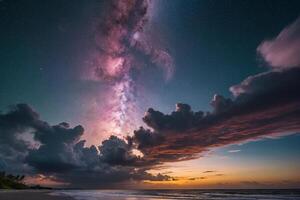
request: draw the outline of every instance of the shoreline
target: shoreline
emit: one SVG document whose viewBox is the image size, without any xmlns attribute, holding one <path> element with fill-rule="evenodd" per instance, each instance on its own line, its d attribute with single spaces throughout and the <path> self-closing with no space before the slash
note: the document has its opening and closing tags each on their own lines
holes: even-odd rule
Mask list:
<svg viewBox="0 0 300 200">
<path fill-rule="evenodd" d="M 0 199 L 7 200 L 74 200 L 74 198 L 67 196 L 61 196 L 53 195 L 49 194 L 54 191 L 51 190 L 0 190 Z"/>
<path fill-rule="evenodd" d="M 300 200 L 300 189 L 243 189 L 230 190 L 210 189 L 206 190 L 200 189 L 180 190 L 153 190 L 0 190 L 0 200 L 74 200 L 78 199 L 91 200 L 123 200 L 134 199 L 139 200 L 162 199 L 207 199 L 211 200 L 216 199 L 222 199 L 227 200 L 232 199 L 232 197 L 244 199 L 246 195 L 250 200 L 259 199 L 264 195 L 268 199 L 272 199 L 276 196 L 277 200 L 291 199 Z"/>
</svg>

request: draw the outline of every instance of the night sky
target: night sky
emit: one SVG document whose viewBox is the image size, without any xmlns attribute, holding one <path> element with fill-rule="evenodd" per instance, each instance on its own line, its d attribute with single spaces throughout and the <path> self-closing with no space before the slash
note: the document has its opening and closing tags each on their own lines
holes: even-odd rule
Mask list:
<svg viewBox="0 0 300 200">
<path fill-rule="evenodd" d="M 39 1 L 35 0 L 0 0 L 0 170 L 26 174 L 27 182 L 53 186 L 99 188 L 103 187 L 180 188 L 300 188 L 300 135 L 300 81 L 300 2 L 296 0 L 249 0 L 244 1 L 218 0 L 169 0 L 138 1 L 64 0 Z"/>
</svg>

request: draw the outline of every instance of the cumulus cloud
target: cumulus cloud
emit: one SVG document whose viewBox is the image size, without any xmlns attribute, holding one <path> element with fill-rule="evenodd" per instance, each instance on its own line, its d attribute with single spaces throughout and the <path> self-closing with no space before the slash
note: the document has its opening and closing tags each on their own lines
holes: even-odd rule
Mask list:
<svg viewBox="0 0 300 200">
<path fill-rule="evenodd" d="M 19 104 L 14 106 L 7 112 L 0 115 L 0 149 L 0 170 L 16 173 L 16 171 L 33 175 L 34 173 L 47 177 L 54 177 L 56 182 L 70 184 L 69 186 L 97 188 L 95 187 L 110 187 L 116 182 L 129 181 L 154 180 L 168 180 L 172 177 L 165 175 L 153 175 L 147 172 L 145 167 L 138 167 L 136 163 L 139 158 L 132 151 L 132 146 L 128 144 L 125 140 L 112 136 L 103 142 L 98 148 L 94 146 L 85 147 L 85 141 L 80 139 L 84 133 L 84 129 L 81 125 L 72 128 L 65 122 L 52 126 L 40 119 L 39 115 L 28 104 Z M 19 135 L 27 133 L 32 134 L 32 142 L 37 142 L 38 146 L 33 146 L 26 140 L 20 139 Z"/>
<path fill-rule="evenodd" d="M 111 136 L 108 140 L 104 140 L 100 146 L 99 147 L 99 148 L 101 155 L 102 160 L 107 163 L 117 165 L 115 164 L 122 165 L 128 165 L 133 163 L 136 161 L 137 157 L 132 153 L 130 145 L 127 144 L 124 140 L 119 138 L 115 136 Z"/>
<path fill-rule="evenodd" d="M 26 157 L 26 161 L 29 165 L 42 172 L 63 172 L 72 169 L 77 165 L 76 160 L 74 157 L 73 146 L 79 139 L 82 135 L 84 131 L 82 127 L 78 126 L 74 128 L 70 128 L 67 123 L 63 123 L 53 126 L 46 126 L 39 129 L 34 132 L 34 139 L 40 142 L 41 144 L 39 148 L 30 150 L 28 156 Z"/>
<path fill-rule="evenodd" d="M 19 104 L 15 106 L 11 106 L 9 111 L 4 114 L 0 113 L 0 165 L 1 169 L 6 169 L 14 171 L 20 171 L 27 167 L 23 165 L 22 161 L 25 157 L 27 155 L 27 151 L 31 146 L 29 142 L 22 139 L 21 135 L 27 133 L 31 131 L 32 127 L 38 127 L 43 126 L 43 122 L 40 121 L 38 115 L 32 108 L 25 104 Z"/>
<path fill-rule="evenodd" d="M 143 118 L 143 121 L 150 127 L 158 131 L 162 131 L 167 130 L 167 131 L 176 130 L 184 130 L 195 125 L 196 124 L 203 118 L 204 114 L 202 111 L 196 112 L 195 113 L 191 111 L 191 107 L 188 104 L 178 103 L 176 105 L 176 110 L 169 115 L 165 115 L 162 113 L 151 108 L 149 109 L 148 110 Z"/>
<path fill-rule="evenodd" d="M 150 147 L 153 145 L 157 144 L 161 142 L 163 142 L 164 138 L 161 135 L 157 134 L 153 134 L 151 130 L 150 129 L 146 129 L 142 127 L 138 128 L 140 129 L 134 131 L 134 137 L 128 137 L 127 139 L 129 143 L 129 144 L 133 145 L 134 144 L 138 144 L 137 148 L 140 149 L 147 148 L 145 147 Z"/>
<path fill-rule="evenodd" d="M 216 113 L 220 113 L 225 111 L 230 108 L 230 107 L 232 104 L 232 100 L 228 98 L 225 98 L 221 95 L 216 94 L 216 96 L 215 94 L 211 102 L 212 103 L 210 103 L 213 108 L 213 112 Z"/>
<path fill-rule="evenodd" d="M 297 20 L 282 30 L 276 38 L 269 40 L 264 41 L 258 46 L 257 51 L 262 57 L 272 68 L 277 69 L 282 69 L 294 67 L 300 67 L 300 17 Z"/>
</svg>

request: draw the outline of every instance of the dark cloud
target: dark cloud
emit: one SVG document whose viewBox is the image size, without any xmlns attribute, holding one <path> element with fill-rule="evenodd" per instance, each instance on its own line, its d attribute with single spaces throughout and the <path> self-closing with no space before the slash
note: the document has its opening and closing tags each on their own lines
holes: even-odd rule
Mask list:
<svg viewBox="0 0 300 200">
<path fill-rule="evenodd" d="M 55 174 L 59 181 L 71 183 L 67 186 L 71 187 L 82 188 L 120 188 L 120 185 L 124 184 L 125 188 L 128 183 L 132 182 L 133 183 L 142 181 L 140 180 L 159 181 L 165 181 L 173 179 L 170 176 L 161 174 L 153 175 L 149 173 L 142 169 L 138 169 L 133 167 L 116 165 L 113 166 L 105 163 L 101 163 L 95 167 L 91 169 L 82 168 L 80 169 L 75 169 L 71 171 L 68 171 L 64 173 Z"/>
<path fill-rule="evenodd" d="M 46 177 L 54 177 L 57 182 L 68 183 L 73 187 L 88 187 L 92 188 L 103 187 L 113 187 L 115 182 L 119 182 L 149 180 L 155 181 L 160 180 L 169 180 L 170 176 L 160 174 L 153 175 L 145 171 L 149 168 L 143 167 L 138 167 L 136 162 L 140 159 L 132 153 L 132 146 L 125 141 L 112 135 L 109 139 L 103 141 L 98 148 L 94 146 L 85 147 L 85 141 L 79 139 L 84 133 L 83 126 L 77 126 L 72 128 L 65 122 L 52 126 L 40 119 L 38 114 L 29 106 L 25 104 L 19 104 L 14 106 L 6 113 L 0 115 L 0 146 L 1 150 L 0 155 L 0 166 L 2 170 L 14 172 L 19 171 L 32 175 L 36 173 L 42 174 Z M 29 138 L 20 137 L 28 132 L 33 137 Z M 31 143 L 37 143 L 38 145 L 31 145 Z"/>
<path fill-rule="evenodd" d="M 227 99 L 220 95 L 216 94 L 213 98 L 211 102 L 210 103 L 213 108 L 213 112 L 216 114 L 224 112 L 231 108 L 232 104 L 233 103 L 231 99 L 227 98 Z"/>
<path fill-rule="evenodd" d="M 71 129 L 67 123 L 62 123 L 54 126 L 46 126 L 39 129 L 34 132 L 34 139 L 40 142 L 41 144 L 38 149 L 34 149 L 30 150 L 28 155 L 26 159 L 27 163 L 32 166 L 39 171 L 44 172 L 63 172 L 71 169 L 76 166 L 76 158 L 74 158 L 74 150 L 73 148 L 75 143 L 78 142 L 84 131 L 84 130 L 81 126 L 77 126 Z"/>
<path fill-rule="evenodd" d="M 40 120 L 39 115 L 29 106 L 25 104 L 19 104 L 11 107 L 9 112 L 0 116 L 1 142 L 3 151 L 1 151 L 1 156 L 5 163 L 9 163 L 18 158 L 19 162 L 24 161 L 24 163 L 40 171 L 56 171 L 67 170 L 71 168 L 73 163 L 71 162 L 70 158 L 72 158 L 72 150 L 70 149 L 70 145 L 78 141 L 84 130 L 80 125 L 71 129 L 67 123 L 62 123 L 51 127 L 47 122 Z M 26 138 L 20 136 L 27 132 L 28 136 L 32 135 L 31 143 L 35 141 L 39 143 L 39 147 L 35 149 Z"/>
<path fill-rule="evenodd" d="M 101 154 L 101 158 L 104 162 L 115 165 L 127 165 L 132 164 L 136 161 L 137 157 L 131 152 L 131 146 L 129 145 L 123 140 L 115 136 L 112 136 L 108 139 L 103 141 L 101 146 L 99 146 L 99 149 Z"/>
<path fill-rule="evenodd" d="M 213 173 L 217 171 L 209 170 L 207 171 L 202 172 L 205 173 Z"/>
<path fill-rule="evenodd" d="M 31 147 L 29 141 L 23 140 L 20 136 L 25 133 L 30 133 L 33 127 L 38 127 L 43 126 L 43 122 L 39 120 L 39 115 L 32 109 L 28 105 L 24 104 L 20 104 L 13 106 L 11 106 L 8 112 L 3 114 L 2 112 L 0 115 L 0 159 L 2 164 L 0 166 L 2 170 L 4 169 L 8 171 L 19 171 L 27 167 L 23 165 L 22 159 L 23 160 L 27 154 L 27 150 Z"/>
<path fill-rule="evenodd" d="M 200 111 L 195 113 L 191 111 L 191 107 L 189 105 L 181 103 L 177 103 L 176 106 L 176 111 L 171 113 L 170 115 L 165 115 L 162 113 L 151 108 L 147 111 L 143 119 L 143 120 L 147 125 L 155 130 L 160 131 L 166 131 L 179 130 L 177 131 L 185 130 L 196 125 L 204 117 L 204 113 Z"/>
<path fill-rule="evenodd" d="M 138 144 L 137 148 L 139 149 L 143 149 L 160 143 L 164 141 L 164 137 L 162 135 L 158 134 L 154 134 L 150 129 L 146 129 L 142 127 L 138 128 L 140 129 L 134 131 L 134 137 L 128 137 L 129 144 Z"/>
<path fill-rule="evenodd" d="M 249 77 L 241 83 L 230 88 L 236 98 L 233 100 L 227 99 L 219 95 L 214 96 L 212 102 L 213 110 L 211 113 L 197 112 L 192 112 L 190 106 L 183 104 L 177 104 L 174 112 L 166 115 L 151 108 L 146 113 L 143 119 L 146 124 L 155 131 L 143 131 L 138 134 L 134 134 L 132 140 L 136 142 L 136 145 L 145 155 L 144 159 L 157 160 L 158 162 L 175 161 L 195 158 L 201 153 L 208 150 L 213 147 L 221 146 L 253 140 L 266 136 L 290 134 L 295 133 L 300 131 L 300 68 L 292 68 L 280 71 L 270 71 Z M 160 138 L 165 138 L 155 143 L 152 138 Z M 146 145 L 150 140 L 152 145 Z M 140 138 L 148 138 L 146 140 Z"/>
<path fill-rule="evenodd" d="M 193 181 L 198 180 L 203 180 L 208 178 L 206 177 L 194 177 L 187 179 Z"/>
</svg>

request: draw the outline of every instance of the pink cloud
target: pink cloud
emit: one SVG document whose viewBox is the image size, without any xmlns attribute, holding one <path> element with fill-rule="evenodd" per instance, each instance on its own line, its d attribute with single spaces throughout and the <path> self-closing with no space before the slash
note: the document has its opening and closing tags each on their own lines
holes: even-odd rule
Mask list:
<svg viewBox="0 0 300 200">
<path fill-rule="evenodd" d="M 297 20 L 282 30 L 277 37 L 270 40 L 265 40 L 258 46 L 257 51 L 262 57 L 272 68 L 277 69 L 282 69 L 294 67 L 300 67 L 300 17 Z"/>
</svg>

